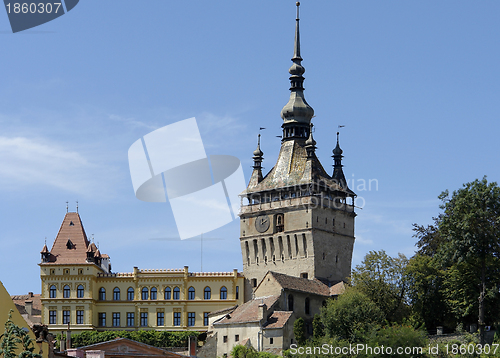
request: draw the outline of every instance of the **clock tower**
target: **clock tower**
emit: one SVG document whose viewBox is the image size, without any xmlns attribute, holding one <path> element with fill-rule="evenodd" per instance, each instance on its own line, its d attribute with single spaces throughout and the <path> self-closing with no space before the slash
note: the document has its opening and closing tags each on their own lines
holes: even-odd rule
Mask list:
<svg viewBox="0 0 500 358">
<path fill-rule="evenodd" d="M 352 253 L 354 241 L 354 201 L 356 194 L 348 188 L 341 165 L 343 154 L 339 144 L 339 132 L 333 154 L 334 163 L 332 176 L 326 172 L 315 154 L 316 143 L 313 137 L 311 120 L 315 110 L 305 101 L 303 84 L 305 68 L 301 65 L 299 27 L 299 3 L 297 3 L 297 11 L 294 52 L 290 69 L 291 94 L 288 102 L 281 111 L 283 133 L 280 151 L 277 162 L 268 174 L 263 177 L 261 164 L 263 160 L 263 153 L 260 147 L 260 134 L 257 148 L 253 153 L 254 167 L 247 189 L 241 194 L 243 201 L 240 217 L 240 236 L 243 264 L 243 270 L 246 282 L 245 293 L 245 301 L 251 299 L 252 293 L 268 271 L 280 272 L 287 275 L 312 279 L 318 279 L 328 284 L 336 283 L 350 276 Z"/>
</svg>

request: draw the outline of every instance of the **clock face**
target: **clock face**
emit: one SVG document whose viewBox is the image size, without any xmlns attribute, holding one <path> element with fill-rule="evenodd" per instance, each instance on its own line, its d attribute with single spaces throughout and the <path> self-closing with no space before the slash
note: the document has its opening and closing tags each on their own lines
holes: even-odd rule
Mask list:
<svg viewBox="0 0 500 358">
<path fill-rule="evenodd" d="M 258 217 L 257 217 L 255 221 L 255 226 L 257 231 L 261 233 L 262 233 L 266 232 L 269 228 L 270 224 L 270 220 L 268 216 L 266 215 L 262 215 Z"/>
</svg>

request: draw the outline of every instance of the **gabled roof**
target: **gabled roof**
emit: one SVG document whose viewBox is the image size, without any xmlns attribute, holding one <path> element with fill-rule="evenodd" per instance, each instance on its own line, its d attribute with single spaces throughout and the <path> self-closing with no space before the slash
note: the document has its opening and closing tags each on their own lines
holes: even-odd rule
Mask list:
<svg viewBox="0 0 500 358">
<path fill-rule="evenodd" d="M 269 271 L 259 285 L 259 286 L 264 282 L 267 275 L 271 275 L 283 289 L 285 289 L 308 293 L 311 293 L 323 296 L 330 296 L 330 287 L 326 284 L 319 280 L 315 279 L 310 279 L 292 276 L 271 271 Z"/>
<path fill-rule="evenodd" d="M 337 296 L 344 293 L 345 291 L 345 283 L 342 281 L 341 281 L 336 284 L 330 287 L 330 295 L 333 296 Z"/>
<path fill-rule="evenodd" d="M 78 348 L 85 351 L 90 350 L 100 350 L 104 351 L 106 357 L 118 357 L 116 356 L 125 357 L 157 357 L 180 358 L 185 356 L 143 343 L 125 338 L 115 338 L 115 339 L 105 342 L 98 343 Z"/>
<path fill-rule="evenodd" d="M 274 311 L 272 315 L 268 318 L 267 322 L 264 324 L 263 328 L 266 329 L 274 329 L 283 328 L 293 313 L 292 311 Z"/>
<path fill-rule="evenodd" d="M 266 305 L 268 310 L 272 310 L 272 306 L 277 302 L 280 296 L 278 295 L 271 296 L 263 297 L 253 299 L 238 307 L 231 313 L 222 319 L 217 322 L 214 322 L 214 326 L 217 325 L 238 323 L 257 322 L 259 321 L 259 305 L 263 303 Z"/>
<path fill-rule="evenodd" d="M 34 294 L 30 292 L 31 293 L 29 293 L 25 295 L 12 295 L 11 298 L 13 302 L 17 305 L 22 306 L 24 311 L 25 304 L 26 306 L 26 301 L 32 301 L 32 305 L 33 315 L 41 315 L 42 304 L 41 303 L 41 294 Z"/>
</svg>

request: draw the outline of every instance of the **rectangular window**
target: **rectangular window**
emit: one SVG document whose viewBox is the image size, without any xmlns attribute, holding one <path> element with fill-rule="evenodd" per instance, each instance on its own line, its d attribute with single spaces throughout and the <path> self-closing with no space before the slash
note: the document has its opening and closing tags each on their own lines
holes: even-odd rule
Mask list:
<svg viewBox="0 0 500 358">
<path fill-rule="evenodd" d="M 239 335 L 235 335 L 235 342 L 238 342 L 239 340 Z"/>
<path fill-rule="evenodd" d="M 148 325 L 148 313 L 146 312 L 141 312 L 140 315 L 140 325 L 143 327 L 147 327 Z"/>
<path fill-rule="evenodd" d="M 173 325 L 176 326 L 180 326 L 181 324 L 181 312 L 174 312 L 173 321 Z"/>
<path fill-rule="evenodd" d="M 239 286 L 236 286 L 236 288 L 235 299 L 239 299 Z"/>
<path fill-rule="evenodd" d="M 273 340 L 272 336 L 269 340 L 269 342 L 272 346 L 273 342 Z"/>
<path fill-rule="evenodd" d="M 57 324 L 57 312 L 58 311 L 53 310 L 49 311 L 49 324 Z"/>
<path fill-rule="evenodd" d="M 135 316 L 134 312 L 128 312 L 127 315 L 127 326 L 130 327 L 134 327 L 135 325 Z"/>
<path fill-rule="evenodd" d="M 208 318 L 209 312 L 204 312 L 204 326 L 208 326 L 209 324 L 209 316 Z"/>
<path fill-rule="evenodd" d="M 113 327 L 120 327 L 120 313 L 118 312 L 114 312 L 112 315 L 112 321 Z"/>
<path fill-rule="evenodd" d="M 84 322 L 84 311 L 82 310 L 77 310 L 76 313 L 76 324 L 83 324 Z"/>
<path fill-rule="evenodd" d="M 223 336 L 223 343 L 227 343 L 228 340 L 228 336 Z"/>
<path fill-rule="evenodd" d="M 63 324 L 67 324 L 70 323 L 70 311 L 68 310 L 64 310 L 63 313 Z"/>
<path fill-rule="evenodd" d="M 157 326 L 164 326 L 164 312 L 157 312 Z"/>
<path fill-rule="evenodd" d="M 106 313 L 101 313 L 103 312 L 99 313 L 98 314 L 98 325 L 101 327 L 105 327 L 106 325 Z"/>
<path fill-rule="evenodd" d="M 189 312 L 188 315 L 188 326 L 195 326 L 195 312 Z"/>
</svg>

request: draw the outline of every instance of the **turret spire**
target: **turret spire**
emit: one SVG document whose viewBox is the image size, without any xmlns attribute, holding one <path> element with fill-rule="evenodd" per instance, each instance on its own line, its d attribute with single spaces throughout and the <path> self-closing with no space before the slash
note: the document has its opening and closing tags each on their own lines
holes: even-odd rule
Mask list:
<svg viewBox="0 0 500 358">
<path fill-rule="evenodd" d="M 301 63 L 302 59 L 300 53 L 299 8 L 301 2 L 296 2 L 297 10 L 295 34 L 294 49 L 294 54 L 292 60 L 293 63 L 289 70 L 291 75 L 290 80 L 291 85 L 290 90 L 291 92 L 289 102 L 283 108 L 281 112 L 281 116 L 284 122 L 282 126 L 283 130 L 283 140 L 294 138 L 301 138 L 305 140 L 309 135 L 308 131 L 310 122 L 314 114 L 313 108 L 309 106 L 304 97 L 304 90 L 303 85 L 304 79 L 303 75 L 305 70 Z"/>
<path fill-rule="evenodd" d="M 258 183 L 262 181 L 263 177 L 261 164 L 263 160 L 263 153 L 260 147 L 260 142 L 261 134 L 259 134 L 258 137 L 258 144 L 256 149 L 253 153 L 253 159 L 254 161 L 253 170 L 249 184 L 249 187 L 256 186 Z"/>
<path fill-rule="evenodd" d="M 314 156 L 315 151 L 316 147 L 316 142 L 313 138 L 313 130 L 312 132 L 313 125 L 314 124 L 310 123 L 309 136 L 305 143 L 306 145 L 307 157 L 308 159 L 312 159 Z"/>
<path fill-rule="evenodd" d="M 341 164 L 343 156 L 343 154 L 342 156 L 343 151 L 340 147 L 339 142 L 339 132 L 337 132 L 337 141 L 336 146 L 333 150 L 333 152 L 334 166 L 333 164 L 334 169 L 332 177 L 332 179 L 336 181 L 342 188 L 346 189 L 347 185 L 345 177 L 342 169 L 343 165 Z"/>
</svg>

